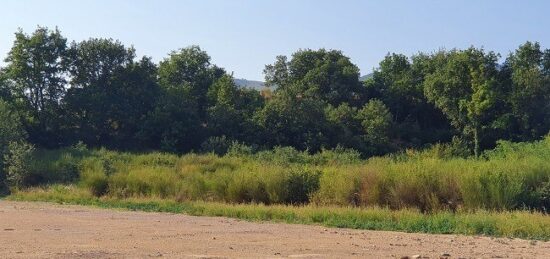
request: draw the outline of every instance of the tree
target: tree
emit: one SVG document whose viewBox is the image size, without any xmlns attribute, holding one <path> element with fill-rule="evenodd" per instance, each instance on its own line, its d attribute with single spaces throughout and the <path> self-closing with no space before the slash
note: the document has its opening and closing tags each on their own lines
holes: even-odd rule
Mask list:
<svg viewBox="0 0 550 259">
<path fill-rule="evenodd" d="M 208 99 L 207 95 L 210 87 L 214 82 L 225 74 L 224 70 L 210 63 L 210 57 L 206 52 L 201 50 L 198 46 L 191 46 L 171 53 L 169 57 L 160 62 L 159 71 L 159 83 L 165 89 L 182 89 L 184 94 L 190 101 L 194 103 L 202 119 L 206 116 L 206 110 L 208 106 Z"/>
<path fill-rule="evenodd" d="M 207 136 L 204 125 L 202 123 L 194 102 L 187 98 L 187 93 L 182 89 L 174 88 L 176 89 L 166 89 L 162 91 L 152 111 L 146 116 L 138 134 L 141 145 L 153 149 L 159 149 L 171 152 L 187 152 L 194 149 L 198 149 Z"/>
<path fill-rule="evenodd" d="M 291 146 L 301 150 L 308 150 L 312 152 L 318 151 L 325 146 L 327 146 L 328 141 L 326 136 L 327 124 L 324 112 L 324 108 L 326 104 L 322 101 L 308 98 L 304 99 L 294 99 L 283 96 L 279 96 L 266 103 L 263 109 L 258 111 L 254 116 L 254 120 L 259 127 L 261 134 L 256 140 L 261 144 L 271 147 L 278 146 Z"/>
<path fill-rule="evenodd" d="M 161 89 L 161 95 L 156 104 L 153 112 L 149 113 L 141 131 L 140 136 L 143 141 L 157 147 L 170 151 L 183 152 L 200 148 L 200 144 L 207 138 L 208 106 L 218 100 L 217 91 L 212 90 L 210 94 L 213 99 L 209 100 L 209 90 L 216 80 L 225 75 L 225 71 L 211 64 L 209 55 L 197 46 L 192 46 L 171 53 L 169 57 L 160 62 L 158 73 L 159 82 Z M 232 89 L 225 89 L 227 94 L 224 98 L 231 102 Z"/>
<path fill-rule="evenodd" d="M 363 140 L 362 135 L 362 127 L 360 119 L 358 117 L 358 109 L 350 106 L 346 102 L 336 107 L 329 105 L 324 109 L 329 127 L 327 137 L 331 147 L 338 147 L 351 148 L 361 152 L 365 151 L 367 149 L 366 144 Z"/>
<path fill-rule="evenodd" d="M 513 119 L 512 125 L 509 125 L 509 130 L 515 131 L 515 139 L 522 141 L 527 141 L 537 139 L 545 135 L 550 129 L 550 50 L 548 49 L 543 52 L 540 48 L 539 43 L 526 42 L 507 58 L 505 65 L 510 71 L 510 86 L 508 99 Z"/>
<path fill-rule="evenodd" d="M 424 94 L 423 83 L 425 76 L 431 72 L 429 67 L 431 60 L 428 56 L 421 54 L 414 56 L 410 59 L 402 54 L 389 54 L 380 62 L 380 66 L 374 71 L 371 79 L 365 82 L 368 97 L 379 99 L 385 103 L 392 114 L 395 123 L 396 131 L 396 137 L 402 145 L 419 147 L 423 144 L 450 140 L 452 129 L 444 115 L 433 104 L 429 103 Z"/>
<path fill-rule="evenodd" d="M 349 58 L 343 55 L 341 51 L 320 49 L 316 51 L 307 49 L 309 50 L 301 50 L 293 54 L 289 62 L 285 56 L 278 56 L 276 62 L 271 65 L 267 65 L 264 71 L 267 86 L 277 86 L 277 93 L 290 96 L 306 98 L 318 98 L 334 106 L 346 102 L 353 106 L 359 106 L 363 102 L 362 98 L 365 90 L 359 79 L 359 68 L 351 62 Z"/>
<path fill-rule="evenodd" d="M 68 114 L 71 130 L 74 134 L 72 142 L 82 139 L 87 145 L 123 148 L 135 147 L 136 142 L 134 138 L 146 114 L 152 110 L 159 90 L 156 80 L 156 73 L 157 69 L 150 58 L 144 57 L 140 61 L 135 61 L 135 51 L 132 47 L 127 48 L 118 41 L 107 39 L 91 39 L 78 43 L 73 43 L 69 51 L 69 64 L 71 79 L 71 86 L 64 101 Z"/>
<path fill-rule="evenodd" d="M 485 53 L 483 49 L 472 48 L 462 51 L 454 50 L 449 52 L 441 51 L 433 55 L 436 66 L 434 72 L 426 76 L 424 87 L 426 97 L 447 116 L 453 126 L 462 132 L 464 136 L 472 141 L 474 154 L 478 157 L 480 150 L 480 143 L 485 133 L 490 129 L 495 117 L 493 113 L 498 94 L 497 73 L 497 62 L 498 56 L 492 52 Z"/>
<path fill-rule="evenodd" d="M 66 52 L 66 40 L 57 29 L 52 31 L 44 27 L 38 27 L 30 36 L 20 30 L 15 34 L 16 38 L 12 47 L 5 60 L 7 64 L 5 72 L 10 81 L 13 88 L 10 92 L 17 98 L 24 100 L 25 118 L 24 122 L 30 135 L 31 141 L 49 147 L 57 146 L 59 142 L 59 126 L 60 101 L 65 92 L 65 79 L 66 67 L 64 63 Z"/>
<path fill-rule="evenodd" d="M 68 52 L 69 60 L 69 69 L 71 76 L 71 84 L 73 88 L 100 87 L 108 87 L 110 78 L 118 71 L 133 63 L 136 56 L 134 47 L 126 48 L 119 40 L 96 38 L 92 38 L 81 42 L 73 42 Z"/>
<path fill-rule="evenodd" d="M 372 155 L 380 155 L 390 150 L 390 132 L 393 120 L 391 112 L 389 110 L 382 101 L 374 99 L 368 102 L 364 107 L 358 110 L 357 117 L 362 127 L 362 137 L 367 145 L 366 150 L 361 150 L 365 153 Z"/>
<path fill-rule="evenodd" d="M 225 136 L 232 140 L 238 140 L 244 142 L 251 142 L 256 129 L 251 119 L 254 112 L 264 104 L 258 91 L 250 89 L 241 89 L 236 86 L 232 77 L 226 74 L 214 82 L 208 91 L 208 97 L 210 105 L 208 108 L 208 116 L 207 123 L 210 135 L 217 136 Z"/>
</svg>

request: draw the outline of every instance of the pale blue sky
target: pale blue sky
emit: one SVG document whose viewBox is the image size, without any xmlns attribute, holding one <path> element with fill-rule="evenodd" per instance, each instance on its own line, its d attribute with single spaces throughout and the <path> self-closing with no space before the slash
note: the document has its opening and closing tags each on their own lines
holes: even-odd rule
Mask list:
<svg viewBox="0 0 550 259">
<path fill-rule="evenodd" d="M 199 45 L 211 55 L 213 63 L 234 72 L 235 77 L 256 80 L 263 79 L 262 71 L 265 64 L 273 62 L 276 55 L 288 55 L 300 48 L 325 48 L 342 50 L 360 67 L 362 75 L 369 73 L 388 52 L 404 53 L 408 55 L 423 51 L 432 51 L 441 48 L 465 48 L 473 45 L 496 51 L 506 55 L 526 40 L 539 41 L 543 47 L 550 47 L 550 1 L 512 1 L 502 0 L 438 1 L 412 0 L 408 1 L 298 0 L 209 0 L 181 1 L 99 0 L 56 1 L 4 0 L 0 2 L 0 59 L 4 59 L 13 41 L 13 34 L 19 26 L 29 33 L 39 25 L 51 27 L 57 26 L 68 39 L 77 41 L 93 37 L 117 38 L 127 45 L 134 45 L 140 55 L 152 56 L 156 62 L 163 58 L 172 50 L 191 45 Z"/>
</svg>

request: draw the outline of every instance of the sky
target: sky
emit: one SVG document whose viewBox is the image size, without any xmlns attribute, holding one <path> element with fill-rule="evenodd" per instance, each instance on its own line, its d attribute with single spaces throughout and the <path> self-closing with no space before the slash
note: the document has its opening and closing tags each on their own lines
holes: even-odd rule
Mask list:
<svg viewBox="0 0 550 259">
<path fill-rule="evenodd" d="M 527 40 L 540 42 L 542 47 L 550 48 L 550 1 L 467 0 L 441 1 L 415 0 L 403 1 L 331 0 L 154 0 L 71 0 L 1 0 L 0 5 L 0 59 L 3 60 L 11 47 L 18 27 L 29 34 L 39 25 L 53 28 L 57 26 L 69 41 L 80 41 L 92 37 L 117 39 L 129 46 L 133 45 L 139 55 L 151 56 L 157 62 L 165 58 L 171 51 L 192 45 L 198 45 L 212 57 L 212 63 L 225 68 L 237 78 L 245 78 L 251 80 L 262 80 L 264 66 L 275 61 L 277 55 L 289 55 L 300 49 L 316 49 L 321 48 L 342 50 L 361 70 L 362 75 L 370 73 L 387 54 L 392 52 L 410 55 L 420 52 L 431 52 L 439 49 L 466 48 L 472 46 L 480 47 L 500 53 L 505 56 Z"/>
</svg>

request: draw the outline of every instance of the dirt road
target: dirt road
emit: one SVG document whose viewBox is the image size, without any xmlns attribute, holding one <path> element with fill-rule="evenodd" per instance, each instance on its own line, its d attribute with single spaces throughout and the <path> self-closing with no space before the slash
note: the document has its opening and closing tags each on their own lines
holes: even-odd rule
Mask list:
<svg viewBox="0 0 550 259">
<path fill-rule="evenodd" d="M 436 235 L 324 228 L 319 226 L 310 226 L 264 223 L 253 223 L 227 218 L 197 217 L 175 214 L 135 212 L 108 210 L 77 206 L 68 206 L 43 203 L 32 203 L 0 201 L 0 258 L 142 258 L 157 257 L 180 258 L 275 258 L 283 257 L 292 258 L 387 258 L 419 255 L 431 258 L 439 258 L 444 254 L 449 254 L 451 258 L 520 258 L 550 258 L 550 242 L 538 242 L 515 239 L 500 239 L 484 237 L 471 237 L 451 235 Z"/>
</svg>

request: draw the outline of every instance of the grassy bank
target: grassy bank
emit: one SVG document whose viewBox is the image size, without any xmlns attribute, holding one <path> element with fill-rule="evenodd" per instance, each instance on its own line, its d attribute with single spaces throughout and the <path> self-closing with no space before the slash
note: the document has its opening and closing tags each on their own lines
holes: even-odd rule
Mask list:
<svg viewBox="0 0 550 259">
<path fill-rule="evenodd" d="M 426 214 L 414 209 L 393 210 L 385 208 L 363 208 L 319 206 L 310 205 L 304 206 L 244 204 L 233 204 L 197 201 L 181 202 L 169 199 L 141 198 L 133 198 L 121 199 L 105 197 L 99 198 L 92 195 L 89 191 L 72 186 L 53 185 L 47 188 L 36 188 L 15 192 L 6 199 L 21 201 L 44 201 L 71 204 L 88 205 L 106 208 L 116 208 L 132 210 L 180 213 L 199 216 L 223 216 L 253 221 L 268 221 L 320 225 L 331 227 L 428 233 L 451 234 L 481 235 L 542 240 L 550 240 L 550 217 L 542 214 L 522 211 L 508 212 L 492 212 L 484 211 L 455 213 L 447 212 L 439 212 Z"/>
</svg>

